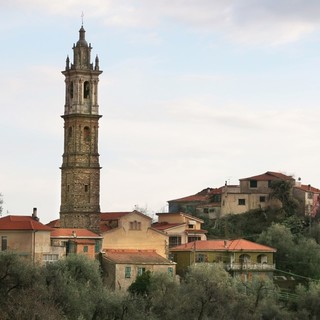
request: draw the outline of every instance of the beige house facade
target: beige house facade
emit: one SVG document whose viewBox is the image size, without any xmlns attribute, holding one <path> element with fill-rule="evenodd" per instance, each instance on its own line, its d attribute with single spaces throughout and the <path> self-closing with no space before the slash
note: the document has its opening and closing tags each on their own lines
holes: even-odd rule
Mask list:
<svg viewBox="0 0 320 320">
<path fill-rule="evenodd" d="M 168 244 L 169 238 L 167 234 L 152 227 L 152 219 L 138 211 L 135 210 L 131 212 L 118 212 L 102 213 L 100 216 L 101 220 L 100 223 L 100 227 L 102 238 L 102 250 L 114 249 L 118 249 L 125 250 L 123 249 L 144 250 L 153 250 L 162 257 L 167 258 L 168 256 Z"/>
<path fill-rule="evenodd" d="M 64 249 L 58 246 L 51 246 L 51 228 L 39 222 L 35 216 L 18 216 L 10 215 L 0 218 L 0 239 L 1 243 L 0 250 L 13 252 L 37 264 L 43 264 L 56 261 L 63 257 L 65 253 Z"/>
<path fill-rule="evenodd" d="M 131 249 L 117 250 L 109 249 L 111 250 L 104 250 L 102 256 L 102 266 L 104 271 L 104 277 L 105 285 L 111 289 L 126 291 L 132 283 L 136 280 L 137 276 L 142 275 L 144 272 L 149 271 L 153 273 L 166 273 L 172 277 L 176 277 L 176 264 L 161 256 L 153 250 L 135 250 Z"/>
<path fill-rule="evenodd" d="M 157 213 L 158 217 L 158 222 L 154 223 L 153 226 L 155 229 L 160 230 L 166 233 L 169 237 L 169 248 L 175 247 L 175 246 L 198 240 L 207 240 L 206 235 L 207 231 L 202 229 L 203 220 L 191 215 L 181 212 L 176 213 Z"/>
</svg>

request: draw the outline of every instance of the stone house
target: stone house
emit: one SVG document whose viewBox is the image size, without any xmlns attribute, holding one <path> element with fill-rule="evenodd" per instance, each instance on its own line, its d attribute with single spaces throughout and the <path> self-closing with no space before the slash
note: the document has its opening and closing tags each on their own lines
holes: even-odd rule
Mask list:
<svg viewBox="0 0 320 320">
<path fill-rule="evenodd" d="M 114 290 L 127 290 L 131 283 L 135 281 L 136 277 L 147 271 L 154 272 L 168 273 L 170 276 L 175 277 L 176 273 L 176 264 L 161 256 L 153 250 L 117 249 L 118 250 L 108 249 L 103 251 L 102 262 L 102 266 L 106 276 L 104 277 L 106 286 Z"/>
<path fill-rule="evenodd" d="M 223 187 L 217 188 L 207 188 L 193 195 L 173 200 L 168 201 L 169 207 L 169 212 L 179 212 L 179 210 L 193 215 L 206 215 L 211 219 L 215 219 L 228 214 L 240 214 L 251 210 L 260 209 L 264 209 L 268 207 L 279 207 L 282 205 L 278 200 L 270 198 L 271 188 L 270 188 L 272 181 L 279 180 L 291 181 L 293 186 L 295 182 L 294 177 L 277 172 L 268 171 L 265 173 L 250 177 L 240 179 L 239 185 L 228 185 L 226 182 Z"/>
</svg>

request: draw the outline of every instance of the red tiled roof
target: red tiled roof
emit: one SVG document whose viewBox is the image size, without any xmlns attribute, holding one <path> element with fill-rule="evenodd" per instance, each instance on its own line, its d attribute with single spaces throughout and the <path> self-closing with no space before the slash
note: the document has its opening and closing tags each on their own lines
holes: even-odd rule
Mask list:
<svg viewBox="0 0 320 320">
<path fill-rule="evenodd" d="M 197 193 L 193 195 L 188 196 L 181 198 L 167 201 L 170 202 L 200 202 L 208 200 L 209 197 L 215 194 L 221 194 L 223 189 L 223 187 L 219 187 L 221 188 L 208 188 L 204 189 Z"/>
<path fill-rule="evenodd" d="M 276 249 L 263 245 L 256 243 L 243 239 L 237 239 L 235 240 L 202 240 L 191 242 L 171 248 L 170 251 L 193 251 L 191 250 L 200 251 L 239 251 L 243 250 L 243 251 L 266 252 L 276 252 Z"/>
<path fill-rule="evenodd" d="M 55 219 L 57 220 L 53 220 L 46 224 L 48 226 L 52 228 L 59 228 L 60 226 L 60 219 Z"/>
<path fill-rule="evenodd" d="M 16 216 L 10 215 L 2 218 L 0 218 L 0 230 L 27 230 L 46 231 L 50 231 L 53 229 L 49 227 L 45 225 L 44 225 L 38 221 L 34 220 L 31 216 Z"/>
<path fill-rule="evenodd" d="M 309 192 L 310 191 L 314 193 L 320 193 L 320 190 L 316 188 L 311 186 L 312 185 L 303 185 L 299 186 L 296 186 L 294 187 L 302 190 L 306 192 Z"/>
<path fill-rule="evenodd" d="M 94 233 L 87 229 L 81 228 L 54 228 L 51 233 L 51 237 L 70 238 L 74 238 L 74 231 L 76 235 L 76 238 L 100 238 L 100 236 Z"/>
<path fill-rule="evenodd" d="M 209 232 L 207 230 L 199 229 L 187 229 L 185 232 L 188 234 L 196 234 L 201 233 L 205 233 Z"/>
<path fill-rule="evenodd" d="M 251 180 L 265 181 L 272 180 L 289 180 L 293 179 L 293 177 L 281 173 L 268 171 L 267 172 L 263 174 L 250 177 L 246 178 L 239 179 L 240 181 Z"/>
<path fill-rule="evenodd" d="M 100 215 L 100 219 L 103 220 L 116 220 L 120 218 L 125 215 L 132 213 L 130 212 L 104 212 L 106 213 L 101 213 Z"/>
<path fill-rule="evenodd" d="M 197 221 L 201 223 L 205 222 L 201 219 L 197 217 L 190 214 L 189 214 L 182 212 L 164 212 L 162 213 L 156 213 L 156 215 L 161 216 L 171 216 L 171 217 L 175 215 L 181 215 L 188 218 L 192 220 L 193 220 Z"/>
<path fill-rule="evenodd" d="M 152 228 L 154 228 L 158 230 L 165 230 L 179 226 L 186 224 L 184 223 L 175 223 L 159 222 L 161 223 L 157 222 L 152 224 Z"/>
<path fill-rule="evenodd" d="M 95 245 L 95 241 L 94 240 L 86 239 L 76 239 L 72 240 L 72 241 L 78 244 L 84 244 Z"/>
<path fill-rule="evenodd" d="M 192 202 L 203 201 L 207 200 L 207 195 L 202 195 L 194 194 L 196 195 L 192 195 L 177 199 L 167 201 L 170 202 Z"/>
<path fill-rule="evenodd" d="M 113 250 L 104 250 L 104 257 L 111 261 L 116 263 L 137 264 L 147 265 L 148 264 L 175 264 L 170 261 L 156 253 L 156 250 L 132 250 L 128 249 L 120 250 L 122 249 L 117 250 Z"/>
</svg>

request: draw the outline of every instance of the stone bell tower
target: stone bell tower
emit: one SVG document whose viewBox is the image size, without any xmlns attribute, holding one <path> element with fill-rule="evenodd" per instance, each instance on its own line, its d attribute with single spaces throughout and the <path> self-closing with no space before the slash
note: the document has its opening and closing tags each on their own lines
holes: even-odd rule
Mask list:
<svg viewBox="0 0 320 320">
<path fill-rule="evenodd" d="M 86 228 L 99 234 L 100 207 L 100 169 L 98 147 L 98 137 L 99 119 L 98 90 L 99 75 L 103 72 L 99 70 L 99 62 L 98 55 L 95 59 L 95 64 L 91 63 L 91 46 L 85 39 L 85 31 L 82 25 L 79 31 L 79 39 L 77 43 L 73 45 L 73 63 L 67 56 L 65 70 L 61 72 L 65 77 L 65 103 L 63 119 L 64 119 L 64 147 L 63 160 L 61 168 L 61 191 L 60 224 L 61 228 Z"/>
</svg>

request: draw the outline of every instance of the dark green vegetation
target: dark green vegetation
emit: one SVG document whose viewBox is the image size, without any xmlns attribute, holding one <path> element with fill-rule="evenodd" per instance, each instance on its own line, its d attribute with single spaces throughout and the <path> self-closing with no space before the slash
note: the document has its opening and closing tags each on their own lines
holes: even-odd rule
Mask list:
<svg viewBox="0 0 320 320">
<path fill-rule="evenodd" d="M 244 283 L 238 278 L 232 278 L 219 264 L 207 265 L 198 265 L 190 269 L 185 278 L 178 282 L 168 275 L 148 273 L 139 277 L 128 292 L 114 292 L 104 287 L 98 262 L 90 260 L 82 256 L 69 256 L 64 260 L 42 267 L 32 265 L 25 260 L 11 253 L 0 253 L 0 320 L 15 319 L 27 320 L 94 319 L 116 320 L 125 319 L 177 320 L 232 319 L 300 319 L 309 319 L 320 314 L 320 310 L 318 302 L 320 297 L 320 284 L 316 282 L 309 282 L 308 287 L 298 286 L 294 294 L 284 297 L 270 280 L 257 278 L 250 282 Z"/>
</svg>

